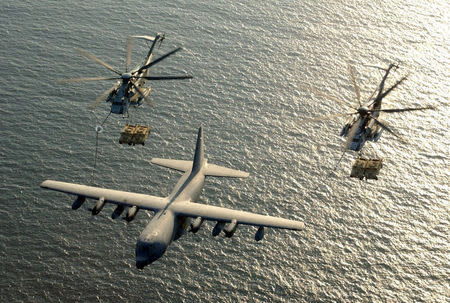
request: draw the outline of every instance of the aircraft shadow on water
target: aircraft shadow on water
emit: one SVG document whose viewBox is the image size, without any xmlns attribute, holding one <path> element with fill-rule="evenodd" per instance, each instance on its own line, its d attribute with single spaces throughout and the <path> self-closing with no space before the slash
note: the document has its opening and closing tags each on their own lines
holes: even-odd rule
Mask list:
<svg viewBox="0 0 450 303">
<path fill-rule="evenodd" d="M 239 225 L 251 225 L 259 227 L 254 237 L 257 242 L 264 238 L 264 227 L 300 230 L 304 228 L 303 222 L 268 216 L 197 203 L 195 202 L 199 197 L 203 188 L 206 176 L 246 178 L 249 174 L 245 172 L 208 163 L 204 155 L 203 128 L 199 127 L 196 146 L 193 161 L 152 158 L 151 163 L 183 172 L 182 176 L 168 197 L 160 197 L 63 182 L 47 180 L 40 185 L 44 188 L 78 196 L 71 208 L 76 210 L 85 202 L 86 198 L 98 200 L 92 211 L 93 216 L 98 214 L 103 208 L 106 203 L 115 204 L 116 208 L 112 214 L 113 219 L 118 218 L 127 207 L 128 209 L 125 219 L 129 221 L 133 220 L 140 209 L 153 211 L 156 213 L 138 238 L 136 246 L 136 267 L 141 269 L 158 259 L 164 254 L 171 242 L 179 238 L 188 231 L 196 233 L 205 220 L 217 222 L 212 232 L 213 237 L 219 235 L 222 231 L 226 237 L 232 237 Z"/>
</svg>

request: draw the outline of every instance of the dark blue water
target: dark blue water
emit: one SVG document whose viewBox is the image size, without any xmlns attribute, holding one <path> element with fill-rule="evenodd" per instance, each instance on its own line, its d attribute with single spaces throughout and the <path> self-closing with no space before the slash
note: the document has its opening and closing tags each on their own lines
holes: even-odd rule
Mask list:
<svg viewBox="0 0 450 303">
<path fill-rule="evenodd" d="M 1 301 L 126 302 L 442 302 L 449 300 L 449 128 L 449 3 L 443 2 L 400 1 L 292 2 L 264 3 L 257 1 L 230 3 L 225 1 L 164 3 L 152 1 L 76 3 L 67 1 L 9 1 L 0 6 L 1 137 L 0 152 Z M 153 214 L 141 212 L 131 224 L 110 219 L 111 206 L 94 218 L 86 211 L 71 211 L 72 197 L 38 188 L 45 178 L 90 185 L 95 147 L 95 126 L 108 115 L 108 105 L 102 103 L 93 113 L 86 107 L 113 83 L 101 82 L 56 85 L 56 79 L 89 76 L 112 76 L 108 70 L 75 53 L 76 46 L 87 50 L 120 70 L 125 67 L 125 41 L 132 34 L 151 35 L 164 31 L 167 37 L 156 56 L 182 45 L 185 49 L 152 68 L 152 74 L 193 74 L 193 81 L 152 82 L 154 109 L 144 105 L 133 114 L 133 121 L 151 125 L 152 132 L 143 148 L 118 145 L 118 134 L 125 121 L 119 116 L 110 117 L 100 138 L 95 183 L 102 187 L 167 196 L 180 174 L 150 165 L 151 157 L 192 159 L 197 128 L 203 122 L 208 162 L 248 171 L 252 175 L 246 180 L 208 179 L 200 202 L 300 220 L 307 225 L 303 232 L 268 230 L 264 241 L 256 243 L 253 239 L 255 228 L 241 227 L 233 238 L 211 237 L 211 222 L 196 235 L 189 234 L 172 244 L 164 257 L 141 272 L 135 268 L 134 247 L 137 237 Z M 363 98 L 367 98 L 383 74 L 369 65 L 386 66 L 393 61 L 401 66 L 389 83 L 409 73 L 409 79 L 386 99 L 388 108 L 434 105 L 439 110 L 381 116 L 383 120 L 409 140 L 405 145 L 386 132 L 377 144 L 367 143 L 366 153 L 385 159 L 378 181 L 361 181 L 347 177 L 355 155 L 348 153 L 336 171 L 324 179 L 339 157 L 343 140 L 337 136 L 345 119 L 301 125 L 301 119 L 347 110 L 341 105 L 304 89 L 309 85 L 355 105 L 356 100 L 347 71 L 347 62 L 356 67 Z M 148 48 L 142 41 L 134 44 L 133 64 L 138 64 Z"/>
</svg>

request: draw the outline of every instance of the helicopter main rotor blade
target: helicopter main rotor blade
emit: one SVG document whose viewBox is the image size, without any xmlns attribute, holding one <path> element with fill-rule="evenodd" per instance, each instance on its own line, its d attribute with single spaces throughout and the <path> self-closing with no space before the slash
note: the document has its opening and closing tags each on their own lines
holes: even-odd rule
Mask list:
<svg viewBox="0 0 450 303">
<path fill-rule="evenodd" d="M 134 82 L 130 81 L 132 85 L 136 90 L 143 98 L 149 105 L 153 107 L 154 106 L 154 102 L 153 104 L 152 100 L 145 96 L 141 89 L 137 86 Z"/>
<path fill-rule="evenodd" d="M 171 55 L 181 50 L 183 48 L 181 47 L 178 48 L 162 56 L 146 65 L 140 68 L 137 72 L 138 73 L 139 73 L 144 70 L 149 68 L 154 65 L 165 59 Z"/>
<path fill-rule="evenodd" d="M 406 79 L 407 79 L 407 76 L 405 76 L 398 81 L 392 86 L 378 97 L 381 99 L 382 99 L 386 96 L 394 89 L 399 85 Z"/>
<path fill-rule="evenodd" d="M 347 135 L 347 139 L 344 144 L 344 150 L 348 150 L 349 149 L 354 137 L 359 129 L 359 127 L 361 119 L 359 117 L 353 124 L 349 131 Z"/>
<path fill-rule="evenodd" d="M 351 106 L 346 102 L 331 95 L 325 93 L 319 90 L 308 85 L 304 88 L 310 91 L 327 99 L 334 101 L 343 105 L 346 107 L 351 107 L 349 108 L 357 110 L 358 109 L 352 106 Z"/>
<path fill-rule="evenodd" d="M 119 75 L 122 75 L 122 73 L 100 59 L 98 58 L 86 51 L 78 48 L 76 48 L 76 51 L 80 54 L 90 59 L 95 62 L 100 64 L 108 69 L 113 72 Z"/>
<path fill-rule="evenodd" d="M 415 108 L 411 108 L 393 109 L 386 109 L 372 110 L 369 112 L 385 112 L 389 113 L 402 112 L 412 111 L 421 110 L 434 109 L 436 108 L 432 106 L 428 106 L 426 107 Z"/>
<path fill-rule="evenodd" d="M 385 72 L 386 68 L 380 66 L 368 64 L 363 64 L 363 66 L 370 67 L 382 70 L 384 70 Z"/>
<path fill-rule="evenodd" d="M 379 120 L 372 116 L 371 118 L 375 121 L 376 124 L 382 127 L 382 128 L 390 133 L 396 137 L 401 141 L 406 144 L 407 143 L 406 139 L 401 136 L 397 134 L 386 125 L 379 121 Z"/>
<path fill-rule="evenodd" d="M 92 110 L 93 110 L 98 106 L 101 101 L 105 99 L 107 95 L 108 95 L 116 88 L 116 84 L 106 91 L 100 96 L 91 103 L 88 108 Z"/>
<path fill-rule="evenodd" d="M 300 121 L 300 123 L 307 123 L 317 121 L 323 121 L 332 119 L 336 117 L 340 117 L 350 115 L 356 114 L 358 112 L 353 112 L 355 113 L 341 113 L 329 115 L 322 116 L 306 119 Z"/>
<path fill-rule="evenodd" d="M 60 84 L 63 83 L 82 82 L 89 81 L 95 81 L 110 80 L 114 80 L 121 79 L 118 77 L 83 77 L 81 78 L 62 79 L 56 81 L 56 83 Z"/>
<path fill-rule="evenodd" d="M 350 79 L 353 84 L 358 103 L 360 107 L 362 106 L 361 101 L 360 89 L 357 83 L 354 67 L 349 64 L 351 63 L 347 63 L 347 66 L 350 77 Z"/>
<path fill-rule="evenodd" d="M 187 79 L 191 79 L 194 77 L 190 75 L 186 75 L 184 76 L 152 76 L 134 77 L 136 78 L 140 78 L 150 80 L 178 80 Z"/>
<path fill-rule="evenodd" d="M 375 88 L 375 89 L 367 100 L 368 103 L 374 96 L 378 90 L 378 87 Z M 375 100 L 374 98 L 373 102 L 370 103 L 370 107 L 372 105 Z"/>
<path fill-rule="evenodd" d="M 129 37 L 127 40 L 127 45 L 126 62 L 126 72 L 128 72 L 131 62 L 131 53 L 133 44 L 133 40 L 132 37 Z"/>
</svg>

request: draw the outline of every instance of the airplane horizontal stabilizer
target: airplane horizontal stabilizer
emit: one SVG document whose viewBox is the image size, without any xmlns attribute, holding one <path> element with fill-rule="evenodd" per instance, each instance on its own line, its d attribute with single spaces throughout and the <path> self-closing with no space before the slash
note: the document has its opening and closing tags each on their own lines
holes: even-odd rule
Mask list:
<svg viewBox="0 0 450 303">
<path fill-rule="evenodd" d="M 203 172 L 205 176 L 226 177 L 243 178 L 249 177 L 249 173 L 212 164 L 206 164 Z M 151 163 L 164 167 L 176 170 L 183 172 L 191 171 L 193 165 L 193 161 L 178 160 L 158 158 L 152 158 Z"/>
<path fill-rule="evenodd" d="M 227 168 L 225 167 L 212 164 L 208 164 L 207 163 L 205 173 L 204 171 L 205 176 L 225 177 L 246 178 L 249 176 L 249 173 L 243 171 Z"/>
<path fill-rule="evenodd" d="M 168 168 L 184 172 L 190 171 L 192 168 L 192 161 L 178 160 L 169 159 L 157 158 L 152 158 L 150 163 L 157 165 Z"/>
</svg>

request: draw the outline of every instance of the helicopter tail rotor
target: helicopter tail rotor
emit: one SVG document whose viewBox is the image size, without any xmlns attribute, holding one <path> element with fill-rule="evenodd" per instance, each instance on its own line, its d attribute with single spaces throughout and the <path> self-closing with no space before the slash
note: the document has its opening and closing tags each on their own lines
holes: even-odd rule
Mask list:
<svg viewBox="0 0 450 303">
<path fill-rule="evenodd" d="M 162 44 L 165 39 L 165 33 L 164 33 L 160 35 L 159 45 L 158 46 L 158 50 L 160 48 Z"/>
</svg>

